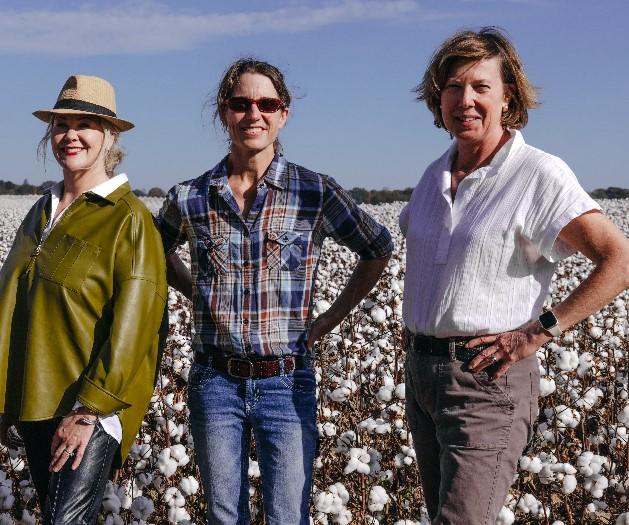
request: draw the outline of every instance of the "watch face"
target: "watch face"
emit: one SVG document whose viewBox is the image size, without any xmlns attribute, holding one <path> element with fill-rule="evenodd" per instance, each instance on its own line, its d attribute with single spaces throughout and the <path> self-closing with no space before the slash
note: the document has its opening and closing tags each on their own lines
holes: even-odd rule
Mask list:
<svg viewBox="0 0 629 525">
<path fill-rule="evenodd" d="M 557 318 L 555 316 L 552 311 L 547 311 L 539 316 L 539 320 L 541 324 L 544 329 L 549 329 L 558 324 Z"/>
</svg>

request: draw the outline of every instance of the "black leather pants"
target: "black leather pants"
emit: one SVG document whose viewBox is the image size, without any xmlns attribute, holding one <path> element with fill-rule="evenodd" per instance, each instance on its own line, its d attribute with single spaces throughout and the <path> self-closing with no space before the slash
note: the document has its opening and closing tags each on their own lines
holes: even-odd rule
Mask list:
<svg viewBox="0 0 629 525">
<path fill-rule="evenodd" d="M 61 471 L 54 473 L 47 471 L 51 460 L 50 450 L 53 436 L 59 423 L 59 419 L 36 422 L 20 422 L 20 430 L 24 441 L 30 473 L 37 492 L 42 512 L 44 525 L 91 525 L 95 523 L 101 504 L 106 483 L 109 478 L 112 462 L 119 445 L 115 439 L 105 432 L 99 422 L 97 422 L 80 465 L 75 471 L 71 469 L 73 457 L 68 459 Z"/>
</svg>

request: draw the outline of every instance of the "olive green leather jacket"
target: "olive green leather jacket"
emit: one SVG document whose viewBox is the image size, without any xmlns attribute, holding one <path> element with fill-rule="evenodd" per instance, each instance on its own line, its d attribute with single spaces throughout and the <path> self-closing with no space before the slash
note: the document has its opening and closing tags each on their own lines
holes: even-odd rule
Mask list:
<svg viewBox="0 0 629 525">
<path fill-rule="evenodd" d="M 105 198 L 88 192 L 75 199 L 42 244 L 40 235 L 48 220 L 50 195 L 45 195 L 35 203 L 18 230 L 11 250 L 0 272 L 0 411 L 24 421 L 38 421 L 65 415 L 71 411 L 76 400 L 100 414 L 118 413 L 122 424 L 123 438 L 117 465 L 126 456 L 147 409 L 154 387 L 167 321 L 165 313 L 167 291 L 164 254 L 161 239 L 149 211 L 131 191 L 129 184 L 125 183 Z"/>
</svg>

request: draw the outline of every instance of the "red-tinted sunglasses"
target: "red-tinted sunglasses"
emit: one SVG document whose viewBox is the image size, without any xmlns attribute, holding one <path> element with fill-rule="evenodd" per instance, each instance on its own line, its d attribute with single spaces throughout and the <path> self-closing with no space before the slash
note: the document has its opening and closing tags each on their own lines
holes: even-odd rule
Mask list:
<svg viewBox="0 0 629 525">
<path fill-rule="evenodd" d="M 249 111 L 252 105 L 255 104 L 260 112 L 265 113 L 273 113 L 279 110 L 282 106 L 282 101 L 276 98 L 262 97 L 257 99 L 235 96 L 237 97 L 232 97 L 227 100 L 227 105 L 232 111 L 242 113 Z"/>
</svg>

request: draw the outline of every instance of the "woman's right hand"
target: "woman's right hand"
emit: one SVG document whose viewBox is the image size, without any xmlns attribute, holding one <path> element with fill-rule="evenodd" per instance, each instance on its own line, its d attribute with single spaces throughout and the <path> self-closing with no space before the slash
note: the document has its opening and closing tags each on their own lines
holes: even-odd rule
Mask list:
<svg viewBox="0 0 629 525">
<path fill-rule="evenodd" d="M 81 463 L 85 450 L 94 430 L 97 417 L 94 413 L 85 407 L 81 407 L 71 412 L 61 420 L 52 440 L 51 449 L 51 454 L 52 458 L 49 468 L 49 472 L 59 472 L 68 460 L 73 459 L 71 469 L 76 470 Z M 86 423 L 87 419 L 94 423 Z"/>
</svg>

